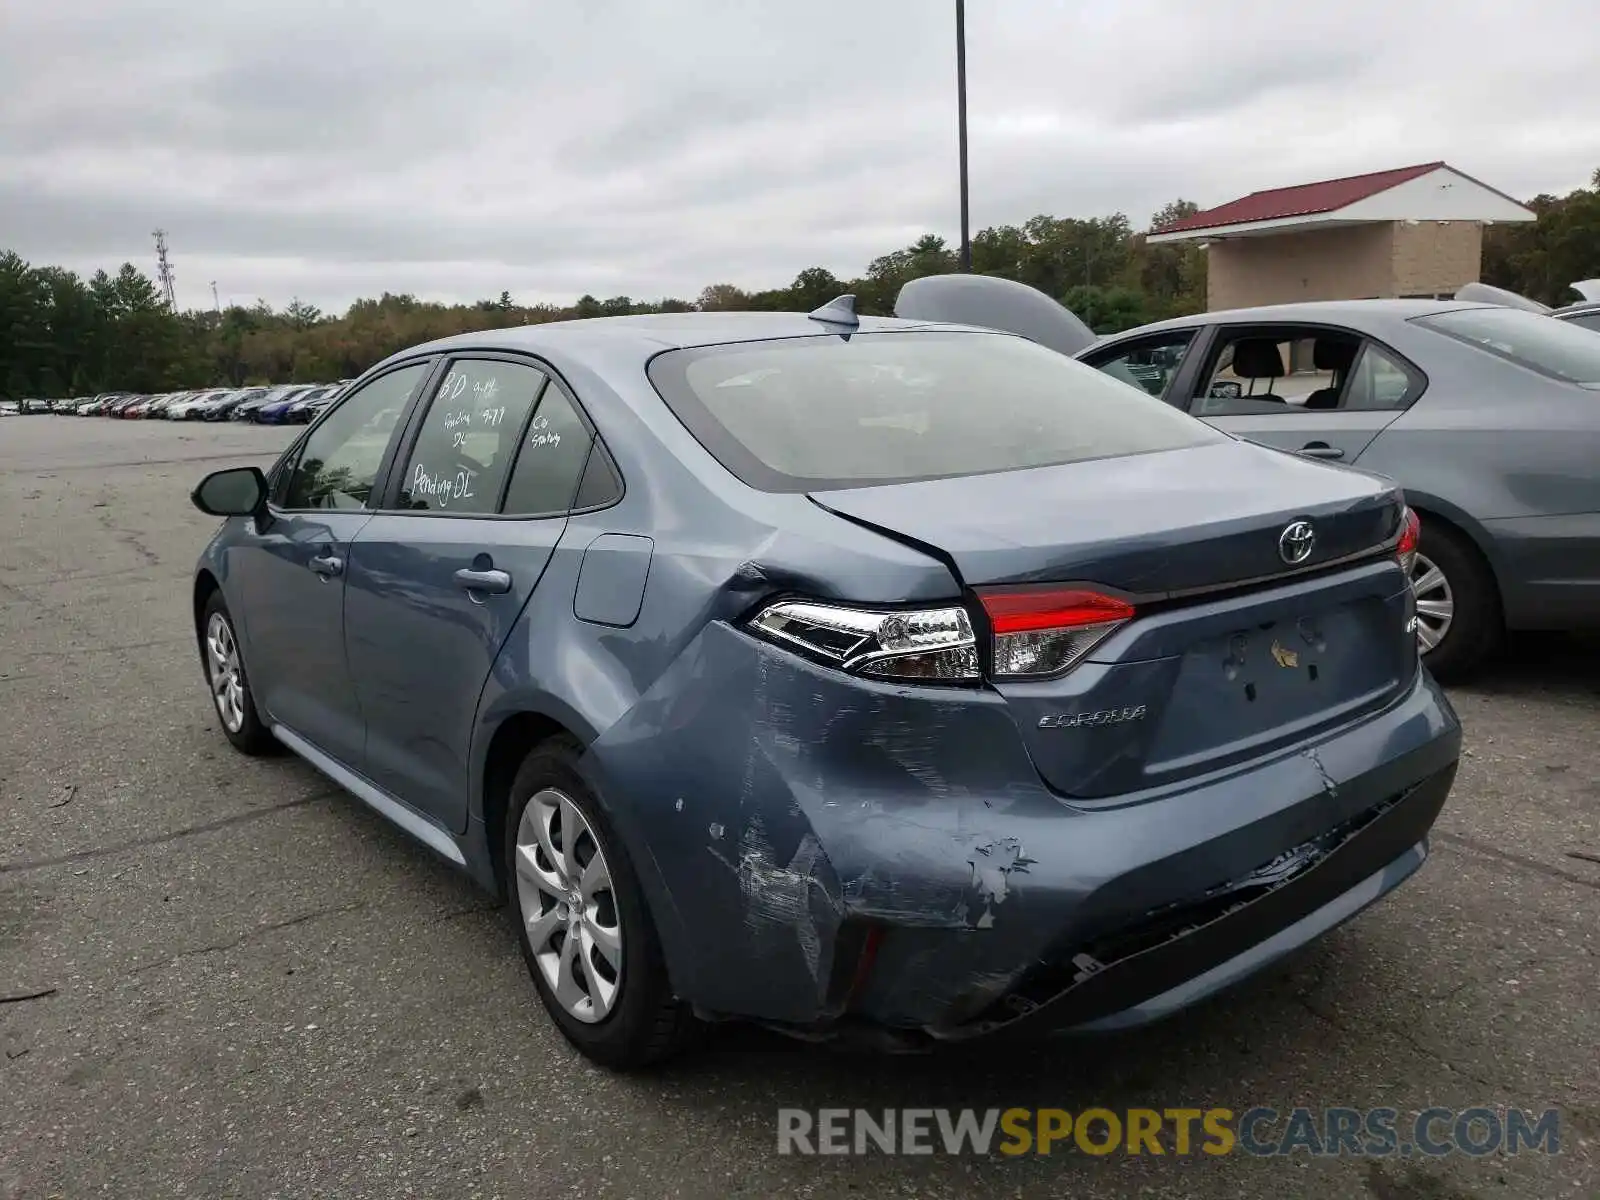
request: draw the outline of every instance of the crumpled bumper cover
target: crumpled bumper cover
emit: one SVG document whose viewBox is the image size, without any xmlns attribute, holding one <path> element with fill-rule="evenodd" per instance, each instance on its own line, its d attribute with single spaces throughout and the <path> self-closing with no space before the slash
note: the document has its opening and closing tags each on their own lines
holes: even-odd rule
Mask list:
<svg viewBox="0 0 1600 1200">
<path fill-rule="evenodd" d="M 1306 917 L 1385 878 L 1372 900 L 1409 874 L 1452 780 L 1461 742 L 1456 716 L 1426 673 L 1390 707 L 1296 752 L 1178 788 L 1093 803 L 1070 803 L 1044 788 L 1004 701 L 986 690 L 900 686 L 848 677 L 816 667 L 720 623 L 712 623 L 627 715 L 592 744 L 584 760 L 645 880 L 675 989 L 705 1014 L 754 1018 L 800 1031 L 878 1027 L 952 1039 L 1014 1027 L 1092 1025 L 1233 962 L 1232 975 L 1265 942 L 1281 954 L 1284 929 L 1320 927 Z M 1410 869 L 1384 871 L 1409 854 Z"/>
</svg>

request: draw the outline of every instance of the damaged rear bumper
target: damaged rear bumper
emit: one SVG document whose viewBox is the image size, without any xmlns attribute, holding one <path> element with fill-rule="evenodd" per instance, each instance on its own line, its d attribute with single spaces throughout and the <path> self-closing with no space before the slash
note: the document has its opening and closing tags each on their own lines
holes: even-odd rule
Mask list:
<svg viewBox="0 0 1600 1200">
<path fill-rule="evenodd" d="M 1426 673 L 1387 709 L 1271 759 L 1165 789 L 1093 803 L 1068 802 L 1043 786 L 1004 701 L 988 691 L 898 686 L 839 676 L 713 624 L 629 714 L 592 744 L 584 762 L 641 871 L 676 991 L 707 1015 L 752 1018 L 813 1037 L 876 1029 L 904 1041 L 962 1039 L 1006 1030 L 1111 1028 L 1157 1018 L 1230 984 L 1337 924 L 1402 882 L 1426 857 L 1426 835 L 1450 788 L 1461 743 L 1456 715 Z"/>
</svg>

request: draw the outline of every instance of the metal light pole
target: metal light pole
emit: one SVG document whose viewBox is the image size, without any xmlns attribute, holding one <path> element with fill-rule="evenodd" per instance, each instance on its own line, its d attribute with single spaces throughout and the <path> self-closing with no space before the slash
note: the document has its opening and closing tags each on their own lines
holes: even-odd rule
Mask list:
<svg viewBox="0 0 1600 1200">
<path fill-rule="evenodd" d="M 965 7 L 964 0 L 956 0 L 956 43 L 957 65 L 960 219 L 960 271 L 971 272 L 971 248 L 969 226 L 969 209 L 966 84 L 964 16 Z"/>
</svg>

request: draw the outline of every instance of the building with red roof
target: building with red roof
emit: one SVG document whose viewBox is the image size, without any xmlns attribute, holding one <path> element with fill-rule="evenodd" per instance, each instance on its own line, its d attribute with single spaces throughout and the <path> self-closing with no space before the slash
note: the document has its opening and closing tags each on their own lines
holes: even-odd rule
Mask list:
<svg viewBox="0 0 1600 1200">
<path fill-rule="evenodd" d="M 1530 221 L 1536 216 L 1518 201 L 1440 161 L 1361 175 L 1258 191 L 1150 232 L 1149 243 L 1189 242 L 1208 247 L 1208 306 L 1213 310 L 1306 300 L 1446 296 L 1480 277 L 1483 226 L 1499 221 Z"/>
</svg>

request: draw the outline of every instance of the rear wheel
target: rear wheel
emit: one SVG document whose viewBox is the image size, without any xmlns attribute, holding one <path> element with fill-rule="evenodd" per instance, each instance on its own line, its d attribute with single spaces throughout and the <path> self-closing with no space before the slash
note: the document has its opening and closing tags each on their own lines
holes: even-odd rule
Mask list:
<svg viewBox="0 0 1600 1200">
<path fill-rule="evenodd" d="M 1434 519 L 1423 518 L 1418 552 L 1410 577 L 1416 602 L 1418 640 L 1424 663 L 1438 679 L 1453 680 L 1467 676 L 1496 650 L 1504 634 L 1503 621 L 1495 579 L 1479 553 L 1464 535 Z"/>
<path fill-rule="evenodd" d="M 686 1006 L 672 995 L 660 945 L 635 872 L 601 805 L 575 769 L 579 748 L 563 738 L 540 745 L 524 760 L 512 784 L 504 829 L 505 868 L 523 956 L 543 1004 L 565 1037 L 584 1055 L 607 1067 L 636 1070 L 667 1057 L 686 1043 L 696 1024 Z"/>
</svg>

